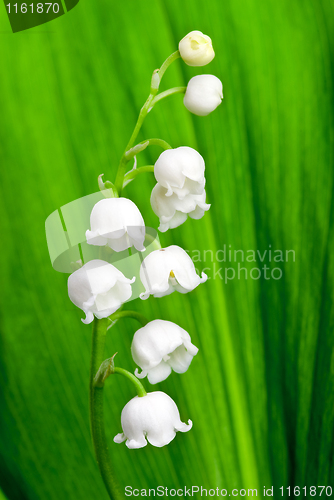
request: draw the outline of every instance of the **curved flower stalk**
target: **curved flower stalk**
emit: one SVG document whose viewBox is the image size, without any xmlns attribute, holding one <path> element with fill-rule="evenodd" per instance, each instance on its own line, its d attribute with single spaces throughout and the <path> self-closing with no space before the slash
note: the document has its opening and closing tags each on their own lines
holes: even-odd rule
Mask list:
<svg viewBox="0 0 334 500">
<path fill-rule="evenodd" d="M 205 163 L 203 157 L 194 149 L 186 146 L 182 146 L 177 148 L 164 151 L 159 157 L 154 166 L 154 174 L 158 184 L 167 189 L 166 196 L 172 196 L 172 194 L 176 194 L 178 198 L 182 200 L 186 196 L 190 194 L 195 195 L 199 195 L 203 193 L 205 184 L 205 179 L 204 175 L 205 169 Z"/>
<path fill-rule="evenodd" d="M 188 83 L 183 102 L 185 106 L 189 111 L 198 116 L 206 116 L 217 108 L 221 104 L 223 97 L 223 88 L 222 83 L 215 75 L 199 75 L 192 78 Z"/>
<path fill-rule="evenodd" d="M 131 349 L 132 356 L 136 364 L 143 370 L 140 374 L 136 368 L 135 375 L 139 378 L 143 378 L 147 376 L 149 382 L 152 384 L 158 383 L 166 379 L 170 374 L 172 370 L 180 374 L 187 371 L 193 358 L 198 353 L 198 348 L 191 343 L 191 338 L 187 331 L 174 323 L 158 319 L 150 322 L 145 326 L 136 331 L 132 342 Z"/>
<path fill-rule="evenodd" d="M 192 343 L 188 332 L 170 321 L 154 320 L 150 322 L 136 311 L 117 311 L 132 295 L 132 284 L 136 278 L 129 279 L 110 263 L 98 259 L 88 262 L 71 274 L 68 279 L 68 292 L 70 300 L 85 313 L 84 323 L 93 323 L 90 381 L 90 420 L 95 454 L 102 478 L 111 499 L 119 500 L 123 498 L 110 460 L 104 427 L 103 406 L 103 386 L 110 374 L 117 373 L 126 376 L 135 385 L 138 395 L 127 403 L 122 412 L 121 421 L 123 431 L 113 439 L 118 443 L 125 441 L 128 448 L 140 448 L 146 446 L 147 441 L 154 446 L 161 447 L 173 440 L 177 431 L 186 432 L 192 428 L 192 422 L 182 423 L 176 403 L 164 392 L 154 392 L 147 394 L 139 379 L 147 376 L 149 382 L 156 383 L 165 380 L 173 370 L 177 373 L 184 373 L 199 350 Z M 190 80 L 187 87 L 175 87 L 159 93 L 159 87 L 164 74 L 170 65 L 180 57 L 190 66 L 202 66 L 210 62 L 215 55 L 210 38 L 199 31 L 192 31 L 180 41 L 178 50 L 171 54 L 158 70 L 154 71 L 151 79 L 150 92 L 139 114 L 136 124 L 119 163 L 114 182 L 104 181 L 101 174 L 98 179 L 99 187 L 105 198 L 94 205 L 90 218 L 90 228 L 86 232 L 87 243 L 91 245 L 108 246 L 117 253 L 135 246 L 136 251 L 144 251 L 145 224 L 141 213 L 132 201 L 120 196 L 124 187 L 145 172 L 154 172 L 157 183 L 151 194 L 151 203 L 153 210 L 160 219 L 160 232 L 179 226 L 189 217 L 199 220 L 210 207 L 206 202 L 205 183 L 205 161 L 194 148 L 183 146 L 174 149 L 165 141 L 159 138 L 147 139 L 136 144 L 137 137 L 146 116 L 160 100 L 175 94 L 184 94 L 184 104 L 189 111 L 201 116 L 207 115 L 219 105 L 223 96 L 221 80 L 212 75 L 198 75 Z M 140 268 L 140 279 L 146 289 L 139 297 L 146 300 L 150 295 L 161 297 L 175 292 L 188 293 L 208 279 L 204 272 L 199 276 L 189 255 L 180 247 L 173 245 L 152 252 L 145 257 Z M 114 367 L 113 357 L 104 361 L 104 349 L 108 329 L 127 316 L 140 321 L 142 327 L 134 335 L 131 349 L 133 357 L 142 372 L 135 375 L 120 367 Z M 152 144 L 166 149 L 159 157 L 155 164 L 137 167 L 137 156 Z M 134 159 L 135 164 L 132 170 L 128 170 L 128 163 Z"/>
<path fill-rule="evenodd" d="M 168 190 L 158 183 L 153 189 L 152 191 L 150 200 L 153 211 L 159 217 L 160 225 L 158 229 L 162 232 L 178 227 L 187 220 L 188 216 L 193 219 L 201 219 L 204 215 L 205 211 L 208 211 L 211 205 L 205 202 L 206 198 L 205 189 L 201 195 L 197 195 L 187 194 L 181 201 L 174 192 L 171 196 L 167 196 Z"/>
<path fill-rule="evenodd" d="M 144 251 L 145 248 L 143 244 L 145 239 L 145 224 L 142 216 L 136 205 L 130 200 L 126 198 L 107 198 L 99 201 L 93 208 L 90 216 L 91 230 L 86 230 L 86 235 L 87 243 L 92 245 L 103 246 L 107 245 L 116 252 L 120 252 L 133 246 L 139 251 Z"/>
<path fill-rule="evenodd" d="M 181 247 L 174 245 L 151 252 L 143 261 L 140 270 L 140 278 L 145 288 L 145 292 L 140 294 L 140 298 L 146 300 L 151 294 L 155 297 L 161 297 L 173 293 L 175 290 L 183 294 L 191 291 L 199 285 L 207 280 L 207 276 L 203 271 L 201 277 L 197 275 L 194 264 L 188 254 Z"/>
<path fill-rule="evenodd" d="M 116 435 L 114 440 L 117 444 L 126 441 L 126 446 L 131 449 L 141 448 L 147 445 L 147 441 L 152 445 L 158 447 L 162 447 L 170 443 L 174 438 L 177 431 L 186 432 L 192 428 L 192 421 L 188 419 L 188 424 L 181 422 L 179 411 L 175 403 L 167 394 L 158 391 L 150 393 L 143 397 L 137 396 L 130 400 L 122 410 L 121 421 L 123 432 Z"/>
<path fill-rule="evenodd" d="M 213 50 L 211 38 L 199 31 L 195 30 L 187 34 L 179 43 L 179 49 L 181 57 L 186 64 L 190 66 L 203 66 L 211 62 L 215 56 L 214 50 Z"/>
<path fill-rule="evenodd" d="M 136 280 L 126 278 L 116 267 L 102 260 L 92 260 L 70 275 L 68 279 L 68 292 L 70 300 L 86 314 L 86 318 L 81 321 L 86 324 L 91 323 L 95 317 L 99 319 L 107 317 L 116 311 L 125 302 L 131 297 L 132 293 L 131 284 Z"/>
</svg>

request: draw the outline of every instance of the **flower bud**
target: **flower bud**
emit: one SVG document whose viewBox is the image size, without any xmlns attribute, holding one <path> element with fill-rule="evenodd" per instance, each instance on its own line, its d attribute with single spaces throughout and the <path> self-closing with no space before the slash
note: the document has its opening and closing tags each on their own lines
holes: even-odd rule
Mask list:
<svg viewBox="0 0 334 500">
<path fill-rule="evenodd" d="M 187 293 L 191 291 L 199 285 L 207 280 L 207 276 L 203 271 L 201 277 L 197 275 L 195 267 L 187 252 L 180 247 L 172 244 L 171 246 L 151 252 L 142 262 L 140 270 L 140 278 L 145 288 L 145 292 L 139 295 L 142 300 L 146 300 L 151 294 L 155 297 L 161 297 L 173 293 L 175 290 L 181 293 Z"/>
<path fill-rule="evenodd" d="M 68 292 L 70 300 L 86 314 L 86 318 L 82 321 L 86 324 L 90 323 L 94 320 L 94 315 L 99 319 L 107 317 L 113 313 L 126 301 L 131 297 L 132 293 L 131 283 L 135 282 L 135 277 L 131 280 L 126 278 L 116 267 L 102 260 L 92 260 L 70 275 L 68 279 Z"/>
<path fill-rule="evenodd" d="M 139 378 L 144 378 L 146 375 L 151 384 L 159 383 L 167 378 L 173 369 L 176 373 L 183 373 L 187 371 L 193 358 L 198 353 L 198 348 L 191 343 L 190 335 L 184 329 L 172 322 L 157 319 L 150 322 L 145 326 L 135 332 L 131 347 L 132 356 L 135 362 L 143 371 L 139 374 L 136 368 L 135 375 Z"/>
<path fill-rule="evenodd" d="M 106 199 L 107 198 L 111 198 L 118 197 L 118 193 L 116 188 L 115 188 L 114 184 L 109 181 L 103 182 L 102 176 L 103 178 L 104 174 L 100 174 L 98 177 L 98 185 L 100 190 Z"/>
<path fill-rule="evenodd" d="M 223 97 L 223 90 L 222 83 L 215 75 L 198 75 L 190 79 L 187 87 L 183 101 L 186 108 L 195 115 L 201 116 L 205 116 L 215 110 L 221 102 Z"/>
<path fill-rule="evenodd" d="M 162 447 L 170 443 L 176 435 L 176 431 L 187 432 L 192 428 L 192 423 L 190 419 L 187 424 L 181 422 L 179 411 L 174 401 L 166 394 L 157 390 L 142 397 L 137 396 L 130 400 L 122 410 L 121 421 L 123 432 L 118 434 L 114 437 L 114 442 L 119 443 L 126 441 L 126 446 L 130 449 L 134 449 L 141 448 L 147 445 L 146 438 L 150 444 L 157 447 Z"/>
<path fill-rule="evenodd" d="M 87 244 L 102 246 L 107 245 L 115 251 L 118 252 L 122 251 L 133 246 L 139 251 L 144 251 L 145 249 L 143 244 L 145 239 L 145 224 L 140 212 L 136 205 L 130 200 L 126 198 L 110 198 L 101 200 L 94 206 L 90 216 L 91 230 L 86 231 Z"/>
<path fill-rule="evenodd" d="M 157 183 L 153 189 L 151 195 L 151 205 L 154 212 L 160 219 L 159 231 L 164 232 L 171 228 L 176 228 L 185 222 L 188 216 L 194 219 L 201 219 L 204 215 L 205 211 L 209 210 L 210 205 L 205 203 L 206 196 L 205 189 L 201 195 L 197 195 L 187 194 L 181 201 L 174 192 L 171 196 L 167 196 L 167 189 Z"/>
<path fill-rule="evenodd" d="M 158 71 L 156 71 L 158 70 L 154 71 L 151 80 L 151 92 L 155 92 L 159 89 L 160 81 L 160 77 Z"/>
<path fill-rule="evenodd" d="M 200 154 L 192 148 L 186 146 L 182 146 L 177 148 L 164 151 L 159 157 L 154 166 L 154 174 L 157 181 L 160 185 L 167 189 L 166 196 L 172 196 L 174 192 L 180 200 L 189 194 L 194 194 L 198 195 L 203 193 L 205 184 L 205 180 L 204 176 L 205 166 L 204 160 Z"/>
<path fill-rule="evenodd" d="M 211 62 L 215 55 L 212 45 L 211 38 L 199 31 L 192 31 L 185 36 L 179 43 L 179 49 L 181 57 L 187 65 L 192 66 L 203 66 Z"/>
</svg>

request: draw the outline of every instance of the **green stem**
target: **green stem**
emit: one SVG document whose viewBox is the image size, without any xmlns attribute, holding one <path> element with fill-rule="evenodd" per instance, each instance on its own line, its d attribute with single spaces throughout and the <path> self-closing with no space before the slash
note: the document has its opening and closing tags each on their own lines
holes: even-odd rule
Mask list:
<svg viewBox="0 0 334 500">
<path fill-rule="evenodd" d="M 162 248 L 158 237 L 156 234 L 156 237 L 153 236 L 147 232 L 146 231 L 145 239 L 152 242 L 150 243 L 158 250 L 160 250 Z"/>
<path fill-rule="evenodd" d="M 180 57 L 181 57 L 180 54 L 179 50 L 177 50 L 168 57 L 164 62 L 158 72 L 160 78 L 160 82 L 165 72 L 170 65 L 171 64 L 177 59 Z"/>
<path fill-rule="evenodd" d="M 143 397 L 147 395 L 147 394 L 143 386 L 136 376 L 124 369 L 119 367 L 114 367 L 113 370 L 112 374 L 120 374 L 124 376 L 130 380 L 135 386 L 139 397 Z"/>
<path fill-rule="evenodd" d="M 94 387 L 94 378 L 103 360 L 103 355 L 105 344 L 108 319 L 94 319 L 92 341 L 92 348 L 90 374 L 90 423 L 94 449 L 97 462 L 104 483 L 109 495 L 112 500 L 121 500 L 122 496 L 117 483 L 109 455 L 104 426 L 103 407 L 103 387 Z"/>
<path fill-rule="evenodd" d="M 124 317 L 130 317 L 137 320 L 142 326 L 146 326 L 149 321 L 145 318 L 145 316 L 140 313 L 136 311 L 126 310 L 122 311 L 117 311 L 110 316 L 109 317 L 110 320 L 114 321 L 120 319 Z"/>
<path fill-rule="evenodd" d="M 140 167 L 136 169 L 129 171 L 124 177 L 123 186 L 123 190 L 127 184 L 128 185 L 133 179 L 134 179 L 139 175 L 142 173 L 151 172 L 153 173 L 154 171 L 154 165 L 148 165 L 146 166 Z"/>
<path fill-rule="evenodd" d="M 151 104 L 152 106 L 153 107 L 156 103 L 165 98 L 171 95 L 173 95 L 179 93 L 185 93 L 185 92 L 187 88 L 188 87 L 183 86 L 178 87 L 175 87 L 167 90 L 155 96 Z"/>
<path fill-rule="evenodd" d="M 159 146 L 165 150 L 170 149 L 172 149 L 172 145 L 171 147 L 165 140 L 157 138 L 153 138 L 141 142 L 129 150 L 125 155 L 127 161 L 129 161 L 136 155 L 138 150 L 140 146 L 144 146 L 140 149 L 140 152 L 148 147 L 148 146 L 155 145 Z"/>
<path fill-rule="evenodd" d="M 139 116 L 132 134 L 123 154 L 119 164 L 116 176 L 115 183 L 115 187 L 117 191 L 120 197 L 123 186 L 123 182 L 126 169 L 126 165 L 128 161 L 126 158 L 126 154 L 132 147 L 137 137 L 142 125 L 145 118 L 148 113 L 154 105 L 153 103 L 163 76 L 168 67 L 177 59 L 181 56 L 178 50 L 172 54 L 165 60 L 158 72 L 154 72 L 159 74 L 159 80 L 156 88 L 151 87 L 150 93 L 145 103 L 140 111 Z M 160 97 L 156 102 L 157 102 L 164 97 Z M 166 93 L 162 93 L 161 95 Z"/>
<path fill-rule="evenodd" d="M 172 149 L 172 146 L 164 140 L 157 138 L 153 138 L 148 140 L 149 141 L 149 145 L 155 145 L 159 146 L 165 150 L 170 149 Z"/>
<path fill-rule="evenodd" d="M 151 103 L 154 98 L 154 94 L 150 93 L 150 94 L 140 112 L 138 119 L 131 137 L 126 147 L 120 162 L 116 176 L 115 182 L 115 186 L 120 196 L 122 191 L 123 181 L 126 169 L 126 165 L 128 161 L 126 157 L 127 151 L 132 147 L 135 140 L 140 130 L 144 120 L 148 112 L 151 107 Z"/>
</svg>

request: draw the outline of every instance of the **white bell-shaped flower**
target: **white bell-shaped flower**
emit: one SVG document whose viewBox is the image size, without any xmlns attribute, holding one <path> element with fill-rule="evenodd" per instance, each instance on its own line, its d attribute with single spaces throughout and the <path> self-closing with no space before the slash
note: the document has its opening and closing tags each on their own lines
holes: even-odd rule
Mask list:
<svg viewBox="0 0 334 500">
<path fill-rule="evenodd" d="M 143 244 L 145 239 L 145 224 L 142 216 L 136 205 L 130 200 L 126 198 L 107 198 L 96 203 L 92 210 L 90 218 L 91 230 L 86 230 L 86 235 L 87 243 L 92 245 L 103 246 L 107 245 L 114 250 L 118 252 L 125 250 L 133 246 L 139 251 L 144 251 L 145 249 Z"/>
<path fill-rule="evenodd" d="M 172 322 L 157 319 L 150 322 L 145 326 L 135 332 L 131 347 L 132 356 L 135 362 L 143 371 L 139 374 L 136 368 L 135 375 L 139 378 L 143 378 L 146 376 L 151 384 L 159 383 L 167 378 L 173 369 L 176 373 L 184 373 L 188 369 L 193 358 L 198 353 L 198 348 L 191 343 L 190 335 L 184 329 Z"/>
<path fill-rule="evenodd" d="M 141 448 L 147 445 L 147 441 L 154 446 L 161 447 L 170 443 L 176 435 L 176 431 L 187 432 L 192 428 L 192 423 L 190 419 L 187 424 L 181 422 L 179 411 L 175 403 L 167 394 L 157 391 L 148 394 L 142 397 L 137 396 L 130 400 L 125 406 L 122 411 L 121 418 L 121 425 L 124 432 L 117 434 L 114 438 L 114 442 L 119 443 L 126 441 L 126 446 L 131 449 Z"/>
<path fill-rule="evenodd" d="M 167 189 L 166 196 L 171 196 L 175 193 L 181 199 L 190 194 L 198 195 L 203 193 L 205 184 L 205 179 L 204 175 L 205 167 L 205 163 L 203 157 L 194 149 L 186 146 L 182 146 L 177 148 L 164 151 L 157 160 L 154 166 L 154 174 L 156 179 L 159 184 Z"/>
<path fill-rule="evenodd" d="M 210 204 L 205 203 L 206 196 L 205 189 L 201 195 L 196 195 L 188 194 L 181 201 L 175 193 L 170 196 L 167 196 L 167 189 L 158 183 L 157 183 L 152 191 L 150 200 L 153 211 L 159 217 L 160 225 L 158 229 L 162 232 L 164 232 L 171 228 L 176 228 L 185 222 L 188 216 L 194 219 L 199 219 L 203 217 L 205 212 L 210 209 Z"/>
<path fill-rule="evenodd" d="M 112 265 L 102 260 L 92 260 L 87 263 L 70 275 L 68 279 L 68 292 L 70 300 L 86 314 L 86 318 L 82 319 L 83 323 L 87 324 L 92 322 L 95 316 L 99 319 L 107 317 L 113 313 L 126 301 L 131 297 L 132 293 L 131 283 L 135 282 L 135 278 L 131 279 L 127 279 L 122 273 Z"/>
<path fill-rule="evenodd" d="M 179 49 L 181 57 L 187 65 L 192 66 L 203 66 L 211 62 L 215 56 L 214 50 L 213 50 L 211 38 L 199 31 L 195 30 L 187 34 L 179 43 Z"/>
<path fill-rule="evenodd" d="M 223 98 L 223 88 L 222 83 L 215 75 L 198 75 L 189 80 L 183 101 L 186 108 L 195 115 L 201 116 L 205 116 L 215 110 L 221 102 Z"/>
<path fill-rule="evenodd" d="M 166 248 L 153 251 L 143 260 L 140 270 L 140 278 L 145 288 L 145 292 L 140 294 L 140 299 L 147 299 L 151 294 L 155 297 L 162 297 L 170 294 L 176 290 L 181 293 L 187 293 L 191 291 L 199 285 L 207 280 L 207 276 L 203 271 L 201 277 L 197 275 L 194 264 L 185 250 L 176 245 L 172 245 Z"/>
</svg>

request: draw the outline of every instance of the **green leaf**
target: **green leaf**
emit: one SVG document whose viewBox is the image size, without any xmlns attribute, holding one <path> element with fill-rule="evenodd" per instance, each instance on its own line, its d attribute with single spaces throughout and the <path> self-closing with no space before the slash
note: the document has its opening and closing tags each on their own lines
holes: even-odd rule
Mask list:
<svg viewBox="0 0 334 500">
<path fill-rule="evenodd" d="M 98 191 L 97 177 L 102 171 L 111 182 L 148 90 L 152 73 L 177 46 L 184 34 L 198 28 L 212 38 L 216 56 L 207 68 L 190 68 L 178 59 L 166 73 L 160 90 L 186 85 L 190 77 L 202 73 L 216 74 L 224 83 L 224 101 L 216 111 L 204 119 L 192 115 L 184 108 L 179 94 L 159 103 L 147 117 L 139 141 L 159 136 L 175 147 L 185 145 L 196 148 L 206 160 L 207 196 L 211 208 L 200 221 L 190 220 L 176 229 L 160 235 L 162 245 L 178 244 L 189 251 L 199 271 L 205 269 L 210 279 L 190 294 L 131 302 L 131 306 L 149 318 L 174 321 L 190 333 L 194 344 L 201 349 L 184 375 L 172 374 L 167 380 L 151 388 L 145 380 L 145 390 L 163 390 L 177 402 L 183 421 L 193 420 L 193 429 L 162 449 L 149 446 L 133 452 L 111 440 L 120 430 L 120 411 L 135 393 L 125 379 L 110 377 L 105 386 L 106 428 L 110 452 L 121 488 L 192 487 L 239 489 L 258 488 L 258 497 L 272 485 L 279 496 L 281 486 L 333 485 L 334 373 L 334 188 L 333 57 L 334 11 L 330 0 L 280 1 L 211 0 L 206 7 L 198 0 L 180 2 L 96 2 L 86 0 L 66 15 L 42 27 L 12 35 L 6 18 L 1 19 L 0 140 L 1 180 L 0 185 L 1 245 L 0 485 L 8 500 L 108 499 L 93 457 L 88 418 L 88 392 L 91 328 L 81 323 L 82 314 L 67 297 L 67 275 L 52 270 L 45 239 L 44 224 L 49 214 L 72 201 Z M 105 358 L 118 352 L 116 363 L 132 372 L 136 369 L 129 352 L 133 333 L 139 326 L 131 319 L 122 319 L 109 331 Z M 148 226 L 156 228 L 159 224 L 148 203 L 154 179 L 149 172 L 125 187 L 123 195 L 136 202 Z M 138 155 L 138 166 L 153 164 L 162 149 L 151 147 Z"/>
</svg>

